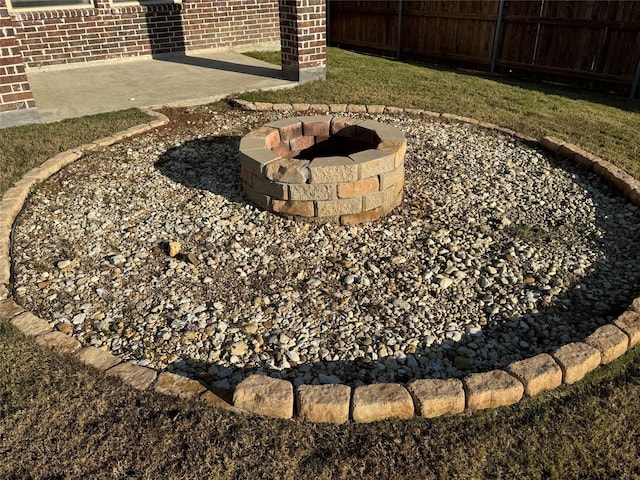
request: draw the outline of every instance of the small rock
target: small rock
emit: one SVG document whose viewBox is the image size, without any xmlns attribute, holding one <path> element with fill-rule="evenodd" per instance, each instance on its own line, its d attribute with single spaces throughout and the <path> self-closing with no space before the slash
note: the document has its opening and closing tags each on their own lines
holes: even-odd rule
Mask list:
<svg viewBox="0 0 640 480">
<path fill-rule="evenodd" d="M 170 257 L 174 257 L 180 253 L 181 247 L 181 243 L 179 242 L 169 242 L 168 247 L 168 254 Z"/>
</svg>

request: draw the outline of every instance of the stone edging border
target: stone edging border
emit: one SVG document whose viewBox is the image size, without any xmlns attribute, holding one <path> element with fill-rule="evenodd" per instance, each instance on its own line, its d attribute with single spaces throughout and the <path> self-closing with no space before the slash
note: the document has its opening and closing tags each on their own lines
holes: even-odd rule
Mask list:
<svg viewBox="0 0 640 480">
<path fill-rule="evenodd" d="M 582 342 L 569 343 L 560 347 L 551 354 L 544 353 L 512 363 L 503 369 L 471 374 L 461 379 L 417 379 L 406 384 L 374 384 L 353 388 L 346 385 L 301 385 L 295 389 L 290 381 L 255 375 L 248 377 L 235 388 L 232 406 L 196 380 L 168 372 L 161 372 L 121 360 L 110 352 L 93 347 L 84 347 L 74 338 L 54 328 L 46 321 L 25 310 L 13 301 L 7 287 L 11 279 L 11 234 L 14 221 L 24 205 L 32 186 L 46 179 L 67 165 L 79 159 L 85 153 L 167 124 L 168 117 L 151 110 L 144 110 L 157 119 L 152 121 L 58 154 L 32 170 L 5 192 L 0 202 L 0 314 L 26 335 L 35 337 L 36 343 L 76 357 L 80 361 L 141 390 L 153 387 L 155 391 L 175 397 L 197 399 L 221 408 L 238 412 L 249 412 L 275 418 L 291 419 L 295 412 L 300 419 L 312 422 L 344 423 L 350 420 L 361 423 L 381 420 L 394 417 L 408 419 L 416 415 L 429 418 L 444 415 L 514 404 L 525 396 L 532 396 L 565 384 L 573 384 L 600 365 L 610 363 L 640 342 L 640 297 L 636 298 L 627 310 L 611 323 L 598 328 Z M 315 104 L 273 104 L 232 100 L 236 107 L 254 111 L 309 112 L 321 114 L 344 112 L 378 114 L 405 114 L 431 121 L 462 123 L 506 134 L 559 155 L 597 173 L 607 182 L 622 192 L 633 204 L 640 206 L 640 182 L 612 164 L 574 145 L 553 137 L 545 137 L 540 140 L 497 125 L 451 114 L 377 105 Z"/>
</svg>

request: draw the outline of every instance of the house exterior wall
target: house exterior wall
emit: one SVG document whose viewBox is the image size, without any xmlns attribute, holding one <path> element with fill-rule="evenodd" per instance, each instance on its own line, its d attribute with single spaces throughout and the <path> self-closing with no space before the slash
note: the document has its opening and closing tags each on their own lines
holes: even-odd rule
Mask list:
<svg viewBox="0 0 640 480">
<path fill-rule="evenodd" d="M 26 67 L 39 67 L 185 51 L 219 48 L 231 48 L 260 43 L 279 41 L 278 0 L 221 0 L 127 6 L 113 6 L 106 0 L 96 0 L 94 8 L 81 8 L 35 11 L 17 11 L 9 12 Z"/>
<path fill-rule="evenodd" d="M 30 123 L 39 119 L 30 86 L 25 71 L 25 66 L 21 54 L 19 43 L 16 37 L 16 32 L 4 0 L 0 0 L 0 127 L 25 123 Z"/>
</svg>

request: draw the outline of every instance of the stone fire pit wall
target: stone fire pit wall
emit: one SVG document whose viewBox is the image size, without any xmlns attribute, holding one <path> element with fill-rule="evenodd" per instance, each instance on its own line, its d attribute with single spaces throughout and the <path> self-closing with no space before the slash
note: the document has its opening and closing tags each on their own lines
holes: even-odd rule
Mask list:
<svg viewBox="0 0 640 480">
<path fill-rule="evenodd" d="M 402 132 L 393 127 L 370 120 L 357 120 L 328 116 L 306 116 L 275 121 L 251 132 L 242 138 L 240 145 L 241 176 L 247 198 L 263 209 L 286 216 L 326 223 L 354 224 L 373 221 L 388 213 L 401 203 L 404 183 L 404 157 L 406 150 L 406 140 Z M 333 144 L 338 145 L 335 155 L 329 150 Z M 314 149 L 322 153 L 314 157 Z"/>
</svg>

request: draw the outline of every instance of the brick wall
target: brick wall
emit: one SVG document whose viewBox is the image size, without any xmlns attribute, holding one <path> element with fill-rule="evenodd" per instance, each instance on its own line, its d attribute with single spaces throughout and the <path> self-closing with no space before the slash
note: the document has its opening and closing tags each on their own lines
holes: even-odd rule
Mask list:
<svg viewBox="0 0 640 480">
<path fill-rule="evenodd" d="M 97 0 L 94 8 L 84 8 L 61 10 L 18 12 L 11 12 L 16 37 L 21 48 L 25 63 L 29 67 L 39 67 L 53 65 L 202 49 L 236 47 L 260 43 L 277 41 L 279 37 L 278 0 L 230 0 L 196 1 L 172 4 L 153 4 L 142 6 L 112 7 L 106 0 Z"/>
<path fill-rule="evenodd" d="M 324 78 L 326 65 L 326 0 L 279 0 L 280 6 L 281 52 L 283 73 L 291 80 L 306 81 Z"/>
<path fill-rule="evenodd" d="M 5 4 L 5 0 L 0 0 L 0 113 L 9 113 L 23 116 L 26 120 L 29 115 L 22 115 L 35 109 L 35 102 L 25 72 L 25 68 L 15 30 Z M 22 123 L 15 121 L 11 123 Z"/>
</svg>

